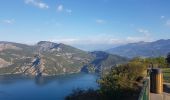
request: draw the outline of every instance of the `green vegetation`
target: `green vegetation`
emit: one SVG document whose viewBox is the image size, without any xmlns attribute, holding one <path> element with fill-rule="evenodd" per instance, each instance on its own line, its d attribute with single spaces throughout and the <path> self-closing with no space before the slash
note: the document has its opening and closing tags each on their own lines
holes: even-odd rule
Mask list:
<svg viewBox="0 0 170 100">
<path fill-rule="evenodd" d="M 167 62 L 165 58 L 166 57 L 156 57 L 154 58 L 135 58 L 131 61 L 137 62 L 141 62 L 144 66 L 148 67 L 152 67 L 152 64 L 154 68 L 167 68 L 168 66 Z"/>
<path fill-rule="evenodd" d="M 170 83 L 170 69 L 169 65 L 168 60 L 170 56 L 169 53 L 167 57 L 168 58 L 163 57 L 149 58 L 142 58 L 144 59 L 140 58 L 136 58 L 132 60 L 136 62 L 137 61 L 142 62 L 142 64 L 148 68 L 152 67 L 152 63 L 153 64 L 153 68 L 161 68 L 163 73 L 164 82 L 166 82 Z"/>
<path fill-rule="evenodd" d="M 169 62 L 168 64 L 170 57 L 169 59 L 170 55 L 168 54 L 167 58 L 163 57 L 149 58 L 142 58 L 144 59 L 140 58 L 136 58 L 132 60 L 135 61 L 139 61 L 143 63 L 143 66 L 144 64 L 147 68 L 152 67 L 152 63 L 153 64 L 153 68 L 161 68 L 163 73 L 164 82 L 166 82 L 170 83 L 170 71 Z"/>
<path fill-rule="evenodd" d="M 141 86 L 140 88 L 140 86 L 142 82 L 143 77 L 146 75 L 146 66 L 143 65 L 142 62 L 134 60 L 133 60 L 126 64 L 123 64 L 113 67 L 109 73 L 104 75 L 98 81 L 100 88 L 97 90 L 89 90 L 83 91 L 85 90 L 79 90 L 75 91 L 70 95 L 67 98 L 66 96 L 66 100 L 113 100 L 111 99 L 118 100 L 135 100 L 138 98 Z"/>
<path fill-rule="evenodd" d="M 169 77 L 170 75 L 170 68 L 168 68 L 168 64 L 166 59 L 165 57 L 147 58 L 140 58 L 139 57 L 132 59 L 132 60 L 125 64 L 121 64 L 113 67 L 112 68 L 106 75 L 106 73 L 98 80 L 99 86 L 100 86 L 98 90 L 91 90 L 93 89 L 85 90 L 81 90 L 79 89 L 73 92 L 73 93 L 66 97 L 66 100 L 114 100 L 137 100 L 139 96 L 139 94 L 143 85 L 143 79 L 147 74 L 147 69 L 153 66 L 155 68 L 162 68 L 164 76 L 165 82 L 170 82 L 167 77 Z"/>
<path fill-rule="evenodd" d="M 100 92 L 105 95 L 106 95 L 106 99 L 109 100 L 115 98 L 113 99 L 120 100 L 129 98 L 129 100 L 136 100 L 138 96 L 138 94 L 140 90 L 141 79 L 146 75 L 146 68 L 141 62 L 137 62 L 131 61 L 129 63 L 117 66 L 111 70 L 111 72 L 107 75 L 103 77 L 99 80 L 100 88 Z"/>
<path fill-rule="evenodd" d="M 162 69 L 163 73 L 164 82 L 166 82 L 170 83 L 170 68 L 164 68 Z"/>
</svg>

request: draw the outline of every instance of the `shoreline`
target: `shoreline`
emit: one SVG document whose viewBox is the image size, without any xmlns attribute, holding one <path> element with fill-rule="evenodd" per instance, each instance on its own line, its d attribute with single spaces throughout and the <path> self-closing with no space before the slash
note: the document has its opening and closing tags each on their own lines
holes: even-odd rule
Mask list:
<svg viewBox="0 0 170 100">
<path fill-rule="evenodd" d="M 65 73 L 57 74 L 47 75 L 43 75 L 40 77 L 52 77 L 57 76 L 70 75 L 77 74 L 84 73 L 86 72 L 83 72 L 79 71 L 81 72 L 77 72 Z M 17 75 L 29 77 L 33 78 L 34 77 L 38 77 L 36 76 L 31 75 L 20 73 L 7 73 L 3 74 L 0 74 L 0 76 L 4 76 Z M 88 74 L 90 73 L 85 73 Z M 96 74 L 95 72 L 94 74 Z"/>
</svg>

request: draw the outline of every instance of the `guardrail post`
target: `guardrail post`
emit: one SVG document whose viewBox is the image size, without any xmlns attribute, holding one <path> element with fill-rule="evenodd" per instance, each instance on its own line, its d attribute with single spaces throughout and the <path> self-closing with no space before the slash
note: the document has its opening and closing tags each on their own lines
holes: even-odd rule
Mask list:
<svg viewBox="0 0 170 100">
<path fill-rule="evenodd" d="M 150 90 L 152 93 L 156 93 L 161 94 L 163 91 L 163 77 L 161 69 L 155 68 L 156 69 L 151 69 L 150 78 L 151 83 L 150 81 L 150 87 L 151 89 Z"/>
</svg>

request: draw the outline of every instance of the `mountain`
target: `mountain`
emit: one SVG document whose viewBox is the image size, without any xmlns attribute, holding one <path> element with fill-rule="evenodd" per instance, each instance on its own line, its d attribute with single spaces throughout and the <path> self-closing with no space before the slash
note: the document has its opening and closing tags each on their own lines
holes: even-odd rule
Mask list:
<svg viewBox="0 0 170 100">
<path fill-rule="evenodd" d="M 127 58 L 115 55 L 110 54 L 102 51 L 93 51 L 95 52 L 90 52 L 90 54 L 96 59 L 94 59 L 89 63 L 87 65 L 83 66 L 82 70 L 86 72 L 93 72 L 100 73 L 104 71 L 109 70 L 113 67 L 118 64 L 121 64 L 127 62 L 128 60 Z"/>
<path fill-rule="evenodd" d="M 83 68 L 88 67 L 88 72 L 90 72 L 90 69 L 95 68 L 95 70 L 99 69 L 101 65 L 105 67 L 103 68 L 110 68 L 110 66 L 124 62 L 128 59 L 121 57 L 102 52 L 88 52 L 75 48 L 71 46 L 60 43 L 55 43 L 47 41 L 41 41 L 39 42 L 35 45 L 28 45 L 17 43 L 0 41 L 0 74 L 23 74 L 35 76 L 38 75 L 54 75 L 63 74 L 76 73 L 82 71 L 84 71 Z"/>
<path fill-rule="evenodd" d="M 163 40 L 159 40 L 152 42 L 144 42 L 132 43 L 125 45 L 120 46 L 118 47 L 112 48 L 108 50 L 105 51 L 108 52 L 112 54 L 116 54 L 121 56 L 128 57 L 130 58 L 139 56 L 146 57 L 151 57 L 166 56 L 168 52 L 169 54 L 170 50 L 170 39 L 166 40 L 165 40 L 161 39 Z"/>
</svg>

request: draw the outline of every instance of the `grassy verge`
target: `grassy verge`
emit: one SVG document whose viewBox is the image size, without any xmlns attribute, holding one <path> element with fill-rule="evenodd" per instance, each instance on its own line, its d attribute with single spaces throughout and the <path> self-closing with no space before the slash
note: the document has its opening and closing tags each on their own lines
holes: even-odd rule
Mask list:
<svg viewBox="0 0 170 100">
<path fill-rule="evenodd" d="M 162 69 L 163 73 L 164 82 L 166 82 L 170 83 L 170 68 L 164 68 Z"/>
</svg>

